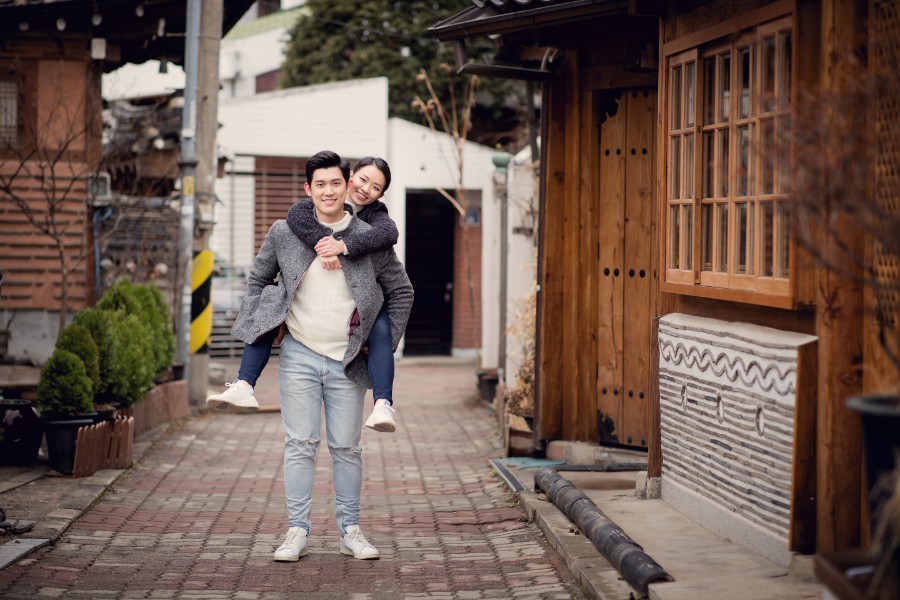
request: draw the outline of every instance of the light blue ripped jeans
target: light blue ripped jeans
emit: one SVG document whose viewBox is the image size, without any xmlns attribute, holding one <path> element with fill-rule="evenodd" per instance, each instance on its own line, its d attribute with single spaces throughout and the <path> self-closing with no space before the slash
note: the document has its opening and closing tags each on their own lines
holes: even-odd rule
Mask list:
<svg viewBox="0 0 900 600">
<path fill-rule="evenodd" d="M 360 443 L 365 389 L 347 378 L 341 363 L 311 350 L 287 334 L 282 342 L 279 363 L 280 406 L 285 434 L 284 475 L 289 527 L 303 527 L 309 534 L 315 459 L 320 439 L 320 422 L 323 403 L 325 410 L 327 443 L 333 464 L 333 482 L 335 494 L 335 515 L 341 538 L 345 535 L 347 526 L 359 523 L 362 464 Z"/>
</svg>

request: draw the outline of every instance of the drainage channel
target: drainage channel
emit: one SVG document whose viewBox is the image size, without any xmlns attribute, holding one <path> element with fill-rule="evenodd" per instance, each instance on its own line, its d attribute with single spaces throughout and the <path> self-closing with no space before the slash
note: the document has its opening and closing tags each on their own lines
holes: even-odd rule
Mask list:
<svg viewBox="0 0 900 600">
<path fill-rule="evenodd" d="M 648 586 L 653 583 L 673 581 L 672 577 L 617 525 L 592 501 L 572 483 L 561 476 L 554 467 L 542 467 L 534 474 L 535 488 L 547 494 L 548 499 L 556 505 L 588 538 L 606 559 L 620 572 L 627 582 L 644 595 L 648 594 Z"/>
</svg>

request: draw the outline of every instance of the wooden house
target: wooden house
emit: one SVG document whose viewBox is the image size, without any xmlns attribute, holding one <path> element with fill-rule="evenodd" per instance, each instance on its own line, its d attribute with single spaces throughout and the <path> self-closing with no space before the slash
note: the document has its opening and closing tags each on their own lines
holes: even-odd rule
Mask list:
<svg viewBox="0 0 900 600">
<path fill-rule="evenodd" d="M 149 3 L 125 3 L 112 0 L 18 1 L 0 1 L 0 265 L 3 269 L 3 288 L 0 297 L 0 328 L 11 328 L 10 353 L 17 358 L 41 361 L 49 355 L 58 336 L 61 306 L 70 314 L 93 303 L 96 263 L 93 251 L 91 198 L 102 191 L 93 184 L 100 184 L 102 119 L 101 74 L 129 61 L 139 63 L 154 57 L 182 63 L 186 14 L 184 1 L 166 0 Z M 223 4 L 223 27 L 227 31 L 247 9 L 251 0 L 231 0 Z"/>
<path fill-rule="evenodd" d="M 650 477 L 661 477 L 662 499 L 718 531 L 785 564 L 794 554 L 864 545 L 867 531 L 859 416 L 845 406 L 848 396 L 898 389 L 898 372 L 884 348 L 896 343 L 900 257 L 897 253 L 898 95 L 886 91 L 878 71 L 896 69 L 900 14 L 895 3 L 876 0 L 759 0 L 698 2 L 691 0 L 473 0 L 471 7 L 429 29 L 440 41 L 460 43 L 462 72 L 540 81 L 542 130 L 535 441 L 576 440 L 648 449 Z M 482 63 L 465 56 L 465 39 L 490 35 L 499 46 L 493 62 Z M 857 217 L 877 213 L 888 232 Z M 841 208 L 848 197 L 860 199 L 854 211 Z"/>
</svg>

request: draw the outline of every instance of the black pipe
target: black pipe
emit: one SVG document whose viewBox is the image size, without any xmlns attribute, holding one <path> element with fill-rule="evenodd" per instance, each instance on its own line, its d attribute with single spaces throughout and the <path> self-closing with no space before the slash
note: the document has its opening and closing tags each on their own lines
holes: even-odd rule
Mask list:
<svg viewBox="0 0 900 600">
<path fill-rule="evenodd" d="M 534 478 L 536 489 L 543 490 L 551 501 L 564 512 L 571 521 L 575 523 L 607 560 L 622 574 L 626 581 L 645 596 L 651 583 L 673 581 L 672 577 L 617 525 L 597 507 L 595 503 L 569 481 L 559 475 L 554 467 L 542 467 L 536 471 Z"/>
</svg>

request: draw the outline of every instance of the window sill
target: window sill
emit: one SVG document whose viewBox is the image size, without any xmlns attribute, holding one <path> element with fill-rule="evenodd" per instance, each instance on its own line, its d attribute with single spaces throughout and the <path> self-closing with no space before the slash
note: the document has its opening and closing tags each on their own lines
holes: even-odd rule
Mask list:
<svg viewBox="0 0 900 600">
<path fill-rule="evenodd" d="M 660 283 L 660 292 L 715 299 L 732 302 L 792 310 L 798 308 L 798 303 L 793 296 L 767 293 L 747 290 L 731 289 L 727 288 L 675 283 L 664 281 Z"/>
</svg>

